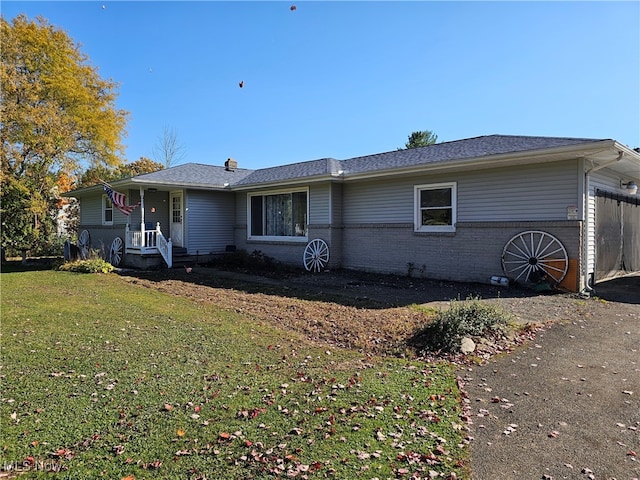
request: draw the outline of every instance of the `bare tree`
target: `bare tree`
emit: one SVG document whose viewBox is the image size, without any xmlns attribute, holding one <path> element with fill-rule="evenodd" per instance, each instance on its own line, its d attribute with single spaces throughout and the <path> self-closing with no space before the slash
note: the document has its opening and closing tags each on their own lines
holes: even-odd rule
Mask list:
<svg viewBox="0 0 640 480">
<path fill-rule="evenodd" d="M 162 136 L 158 138 L 158 143 L 154 146 L 152 151 L 154 160 L 159 163 L 163 164 L 167 168 L 177 164 L 186 156 L 186 150 L 183 144 L 179 141 L 175 129 L 165 126 L 163 132 Z"/>
</svg>

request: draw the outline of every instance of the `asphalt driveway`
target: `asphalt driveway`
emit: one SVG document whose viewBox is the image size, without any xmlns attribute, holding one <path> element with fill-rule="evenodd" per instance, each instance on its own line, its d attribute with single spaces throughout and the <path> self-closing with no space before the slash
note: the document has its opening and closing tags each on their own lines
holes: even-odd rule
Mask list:
<svg viewBox="0 0 640 480">
<path fill-rule="evenodd" d="M 474 439 L 471 445 L 472 478 L 477 480 L 536 479 L 640 479 L 640 275 L 600 285 L 595 291 L 603 300 L 588 300 L 598 302 L 597 307 L 578 320 L 559 322 L 539 334 L 534 342 L 508 355 L 495 358 L 485 365 L 464 371 Z"/>
</svg>

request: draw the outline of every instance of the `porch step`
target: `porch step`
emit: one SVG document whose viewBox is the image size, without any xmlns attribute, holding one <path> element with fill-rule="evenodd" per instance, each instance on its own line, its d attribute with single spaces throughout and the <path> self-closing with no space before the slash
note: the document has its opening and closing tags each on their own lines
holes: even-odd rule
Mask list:
<svg viewBox="0 0 640 480">
<path fill-rule="evenodd" d="M 172 247 L 172 258 L 173 268 L 181 268 L 191 266 L 195 263 L 197 259 L 196 256 L 189 255 L 186 248 L 178 247 Z"/>
<path fill-rule="evenodd" d="M 172 253 L 173 257 L 187 255 L 187 249 L 183 247 L 174 247 L 176 246 L 172 247 Z"/>
</svg>

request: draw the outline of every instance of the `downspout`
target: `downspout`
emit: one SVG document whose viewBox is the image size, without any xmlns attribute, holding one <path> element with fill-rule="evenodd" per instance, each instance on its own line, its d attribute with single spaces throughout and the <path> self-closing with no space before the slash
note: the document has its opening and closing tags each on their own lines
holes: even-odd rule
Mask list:
<svg viewBox="0 0 640 480">
<path fill-rule="evenodd" d="M 583 242 L 584 255 L 582 273 L 584 285 L 585 285 L 581 292 L 583 294 L 591 296 L 596 292 L 589 284 L 590 281 L 588 269 L 588 243 L 589 221 L 590 187 L 590 175 L 595 172 L 600 170 L 620 161 L 624 155 L 623 151 L 618 151 L 618 156 L 613 160 L 597 166 L 593 166 L 585 172 L 585 176 L 584 180 L 585 184 L 586 202 L 584 202 L 584 219 Z"/>
</svg>

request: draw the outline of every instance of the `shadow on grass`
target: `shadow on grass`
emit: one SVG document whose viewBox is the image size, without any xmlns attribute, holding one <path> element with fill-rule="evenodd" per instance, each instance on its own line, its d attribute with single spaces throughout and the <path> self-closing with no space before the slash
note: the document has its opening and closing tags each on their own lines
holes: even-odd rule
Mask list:
<svg viewBox="0 0 640 480">
<path fill-rule="evenodd" d="M 20 260 L 11 260 L 3 261 L 1 265 L 1 273 L 13 273 L 31 271 L 39 271 L 55 269 L 62 264 L 63 260 L 62 257 L 43 257 L 39 258 L 28 258 L 25 263 Z"/>
<path fill-rule="evenodd" d="M 523 298 L 540 295 L 532 290 L 517 286 L 507 288 L 477 283 L 465 283 L 412 278 L 401 276 L 367 273 L 348 270 L 336 270 L 318 273 L 312 273 L 300 271 L 268 276 L 229 271 L 206 267 L 194 267 L 188 272 L 183 268 L 177 268 L 152 271 L 122 270 L 119 274 L 155 282 L 172 281 L 179 281 L 205 287 L 236 290 L 252 294 L 258 293 L 314 301 L 330 302 L 358 308 L 381 309 L 457 299 L 476 298 L 486 299 L 495 298 Z"/>
</svg>

